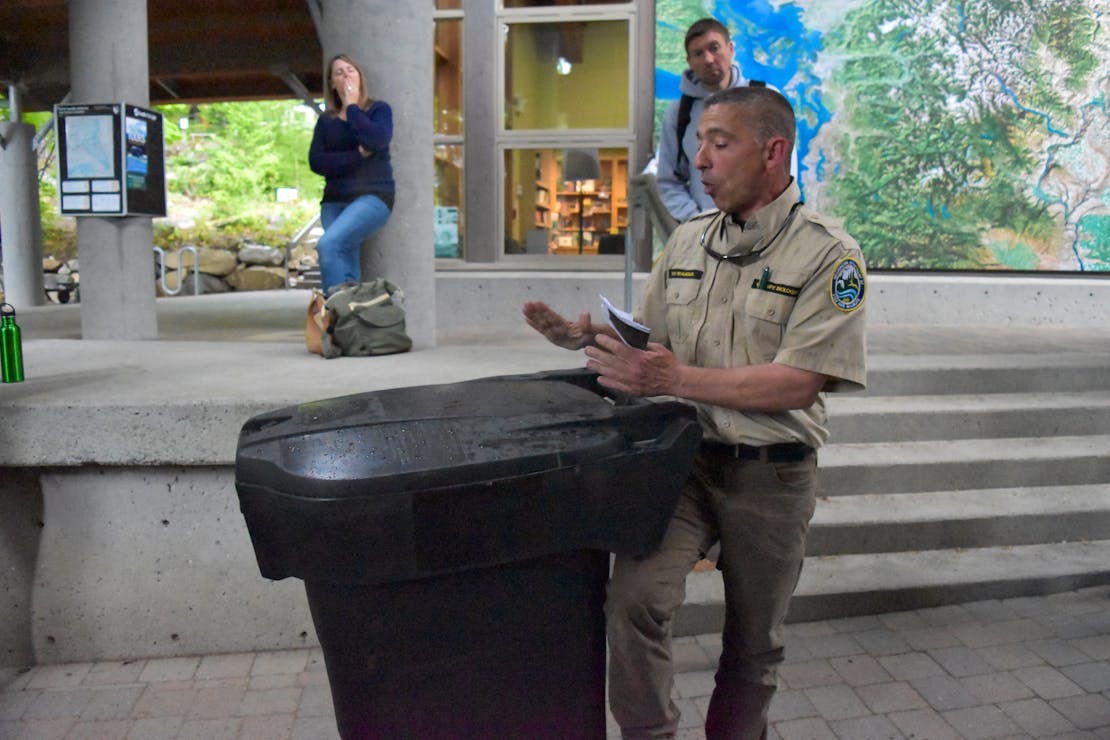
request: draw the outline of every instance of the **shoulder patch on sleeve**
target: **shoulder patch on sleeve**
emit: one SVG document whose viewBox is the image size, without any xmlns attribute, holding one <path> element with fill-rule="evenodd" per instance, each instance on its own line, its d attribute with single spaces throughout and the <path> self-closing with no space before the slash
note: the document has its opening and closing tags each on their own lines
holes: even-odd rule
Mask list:
<svg viewBox="0 0 1110 740">
<path fill-rule="evenodd" d="M 843 312 L 852 312 L 864 303 L 866 289 L 864 272 L 859 263 L 853 258 L 848 257 L 841 260 L 837 265 L 831 277 L 829 289 L 831 301 L 836 308 Z"/>
</svg>

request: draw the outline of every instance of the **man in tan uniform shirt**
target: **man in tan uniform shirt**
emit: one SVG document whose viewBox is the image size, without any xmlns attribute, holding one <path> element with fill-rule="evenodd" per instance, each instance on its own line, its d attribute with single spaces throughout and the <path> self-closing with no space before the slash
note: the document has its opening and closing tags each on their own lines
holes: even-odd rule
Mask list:
<svg viewBox="0 0 1110 740">
<path fill-rule="evenodd" d="M 526 321 L 560 347 L 585 348 L 588 367 L 598 372 L 602 385 L 636 396 L 674 396 L 696 406 L 705 437 L 660 549 L 644 558 L 617 557 L 605 602 L 610 654 L 610 706 L 626 738 L 673 736 L 680 713 L 670 698 L 673 681 L 670 647 L 672 616 L 683 600 L 686 574 L 719 541 L 726 610 L 722 653 L 706 721 L 707 738 L 766 738 L 767 712 L 783 657 L 782 624 L 803 563 L 806 531 L 815 506 L 816 450 L 828 437 L 822 392 L 863 388 L 865 268 L 860 248 L 848 234 L 803 206 L 789 170 L 794 140 L 794 115 L 786 99 L 768 88 L 746 87 L 720 91 L 709 98 L 697 132 L 700 144 L 694 163 L 718 208 L 679 226 L 651 275 L 636 318 L 653 330 L 645 352 L 624 346 L 608 326 L 592 324 L 588 312 L 572 323 L 539 301 L 524 304 Z"/>
</svg>

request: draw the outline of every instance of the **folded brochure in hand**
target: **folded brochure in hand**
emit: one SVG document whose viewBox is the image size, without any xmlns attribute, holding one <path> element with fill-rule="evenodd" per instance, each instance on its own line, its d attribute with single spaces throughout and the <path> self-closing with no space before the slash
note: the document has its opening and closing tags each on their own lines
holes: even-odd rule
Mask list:
<svg viewBox="0 0 1110 740">
<path fill-rule="evenodd" d="M 635 321 L 632 315 L 613 306 L 604 295 L 600 295 L 603 307 L 607 316 L 609 325 L 614 329 L 620 338 L 626 345 L 642 350 L 646 348 L 651 329 Z"/>
</svg>

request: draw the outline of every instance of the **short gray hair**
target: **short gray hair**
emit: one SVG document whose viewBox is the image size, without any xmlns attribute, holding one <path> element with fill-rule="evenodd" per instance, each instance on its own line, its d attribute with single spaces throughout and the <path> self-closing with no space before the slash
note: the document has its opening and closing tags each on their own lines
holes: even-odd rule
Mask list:
<svg viewBox="0 0 1110 740">
<path fill-rule="evenodd" d="M 764 142 L 774 137 L 779 136 L 786 138 L 793 150 L 796 138 L 796 121 L 792 107 L 787 99 L 780 93 L 766 86 L 743 86 L 724 89 L 714 93 L 706 99 L 706 108 L 716 105 L 735 105 L 749 109 L 750 121 L 755 127 L 759 138 Z"/>
</svg>

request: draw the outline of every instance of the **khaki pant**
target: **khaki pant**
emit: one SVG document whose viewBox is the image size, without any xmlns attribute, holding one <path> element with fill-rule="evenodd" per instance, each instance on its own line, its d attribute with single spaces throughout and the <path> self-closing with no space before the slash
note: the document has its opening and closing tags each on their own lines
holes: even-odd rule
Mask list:
<svg viewBox="0 0 1110 740">
<path fill-rule="evenodd" d="M 719 539 L 722 550 L 717 564 L 723 575 L 726 607 L 723 647 L 706 724 L 707 738 L 765 738 L 768 708 L 777 684 L 777 668 L 783 659 L 782 624 L 802 567 L 806 532 L 815 507 L 816 454 L 800 462 L 778 463 L 734 459 L 727 454 L 701 451 L 658 551 L 641 558 L 617 556 L 605 604 L 610 658 L 609 678 L 610 706 L 625 738 L 667 737 L 676 731 L 680 714 L 672 699 L 671 632 L 673 614 L 684 600 L 686 575 Z"/>
</svg>

